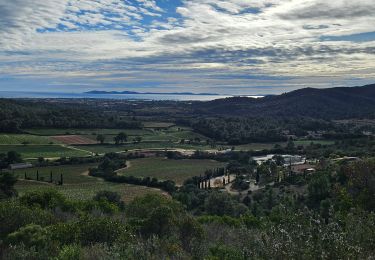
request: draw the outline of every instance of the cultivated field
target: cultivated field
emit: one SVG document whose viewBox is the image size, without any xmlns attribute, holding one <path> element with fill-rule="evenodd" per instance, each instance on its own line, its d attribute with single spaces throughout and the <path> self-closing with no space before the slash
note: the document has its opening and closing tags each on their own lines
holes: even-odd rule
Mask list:
<svg viewBox="0 0 375 260">
<path fill-rule="evenodd" d="M 295 145 L 299 145 L 306 146 L 310 145 L 311 143 L 316 144 L 327 145 L 331 145 L 335 144 L 335 141 L 333 140 L 297 140 L 299 141 L 294 141 Z"/>
<path fill-rule="evenodd" d="M 64 136 L 52 136 L 51 139 L 64 144 L 74 145 L 75 144 L 95 144 L 98 143 L 93 140 L 83 136 L 75 135 L 66 135 Z"/>
<path fill-rule="evenodd" d="M 113 152 L 122 152 L 134 150 L 139 149 L 181 149 L 194 150 L 192 151 L 198 150 L 211 149 L 211 147 L 206 145 L 188 144 L 183 144 L 170 142 L 164 141 L 166 142 L 160 142 L 156 141 L 154 142 L 150 142 L 132 143 L 120 145 L 109 144 L 99 145 L 75 145 L 74 147 L 84 150 L 99 154 Z"/>
<path fill-rule="evenodd" d="M 60 166 L 38 167 L 26 169 L 20 169 L 13 171 L 20 179 L 24 179 L 25 172 L 30 179 L 36 179 L 36 173 L 39 172 L 39 178 L 46 180 L 46 181 L 50 179 L 50 173 L 52 172 L 54 181 L 60 180 L 60 174 L 63 174 L 64 183 L 68 184 L 87 183 L 95 182 L 97 180 L 94 178 L 87 177 L 87 173 L 89 169 L 97 166 L 97 164 L 82 164 L 78 165 L 64 165 Z"/>
<path fill-rule="evenodd" d="M 164 193 L 158 189 L 149 188 L 147 187 L 124 184 L 118 184 L 106 182 L 98 178 L 91 177 L 87 175 L 89 167 L 95 167 L 95 164 L 86 164 L 84 165 L 71 165 L 51 167 L 34 168 L 23 170 L 18 170 L 14 172 L 22 179 L 24 178 L 24 173 L 26 172 L 28 177 L 35 179 L 37 169 L 39 172 L 39 176 L 45 180 L 49 180 L 50 172 L 52 171 L 55 180 L 59 180 L 61 172 L 63 174 L 64 182 L 64 186 L 58 186 L 53 184 L 41 182 L 19 180 L 16 185 L 16 188 L 20 195 L 28 191 L 44 189 L 55 189 L 59 191 L 69 198 L 83 200 L 91 199 L 98 191 L 106 190 L 118 192 L 126 203 L 134 199 L 135 197 L 144 195 L 148 193 Z"/>
<path fill-rule="evenodd" d="M 143 124 L 145 128 L 167 128 L 171 127 L 175 125 L 174 123 L 164 122 L 144 122 Z"/>
<path fill-rule="evenodd" d="M 29 129 L 25 131 L 30 134 L 4 134 L 0 135 L 0 152 L 15 151 L 20 153 L 25 158 L 35 158 L 42 157 L 49 158 L 62 157 L 89 156 L 93 154 L 104 154 L 110 152 L 123 152 L 142 149 L 181 149 L 194 151 L 195 150 L 223 150 L 232 148 L 228 145 L 218 145 L 214 147 L 207 144 L 210 139 L 198 133 L 194 132 L 192 128 L 179 126 L 168 122 L 144 122 L 146 129 L 72 129 L 68 128 L 64 129 Z M 235 146 L 235 149 L 244 151 L 269 149 L 273 148 L 275 144 L 271 143 L 255 143 Z M 114 145 L 114 137 L 120 132 L 125 132 L 129 138 L 126 143 L 119 145 Z M 98 144 L 96 139 L 98 134 L 104 135 L 105 139 L 104 144 Z M 307 145 L 311 141 L 296 141 L 296 145 Z M 135 137 L 141 137 L 141 142 L 135 142 Z M 283 146 L 286 143 L 278 143 Z M 26 146 L 21 144 L 31 144 Z"/>
<path fill-rule="evenodd" d="M 79 145 L 74 146 L 75 148 L 85 150 L 94 153 L 102 154 L 114 152 L 125 152 L 126 150 L 126 148 L 122 145 L 110 145 L 103 144 L 105 145 L 101 145 L 97 144 L 99 145 Z"/>
<path fill-rule="evenodd" d="M 88 156 L 92 154 L 89 152 L 83 151 L 72 148 L 59 145 L 0 145 L 0 153 L 6 153 L 9 151 L 14 151 L 21 154 L 24 159 L 36 158 L 41 157 L 47 158 L 66 157 L 77 157 Z"/>
<path fill-rule="evenodd" d="M 21 181 L 16 184 L 16 188 L 19 194 L 21 195 L 28 191 L 38 190 L 43 189 L 55 189 L 64 194 L 67 198 L 81 200 L 87 200 L 93 198 L 97 192 L 102 191 L 111 191 L 119 193 L 122 198 L 126 203 L 131 201 L 135 198 L 151 193 L 162 194 L 168 196 L 166 193 L 158 189 L 150 188 L 142 186 L 138 186 L 126 184 L 118 184 L 101 181 L 96 182 L 81 184 L 69 184 L 61 186 L 51 185 L 47 183 L 38 183 Z"/>
<path fill-rule="evenodd" d="M 120 132 L 124 132 L 131 136 L 151 134 L 151 130 L 137 129 L 72 129 L 68 128 L 62 129 L 57 129 L 51 128 L 53 129 L 30 129 L 24 130 L 28 133 L 35 135 L 49 136 L 64 135 L 91 135 L 95 136 L 99 134 L 108 135 L 116 135 Z"/>
<path fill-rule="evenodd" d="M 252 144 L 237 145 L 235 146 L 235 150 L 243 151 L 256 150 L 260 150 L 271 149 L 277 144 L 282 145 L 280 146 L 284 146 L 287 144 L 283 143 L 250 143 Z"/>
<path fill-rule="evenodd" d="M 118 173 L 129 176 L 146 177 L 153 177 L 157 178 L 161 180 L 171 180 L 181 185 L 187 179 L 191 177 L 196 176 L 203 175 L 206 170 L 225 166 L 225 163 L 223 163 L 211 160 L 172 160 L 161 158 L 146 158 L 142 159 L 130 160 L 129 168 L 123 170 Z"/>
<path fill-rule="evenodd" d="M 1 134 L 0 137 L 0 145 L 4 145 L 23 144 L 48 144 L 54 141 L 48 138 L 49 137 L 31 135 L 25 134 Z"/>
</svg>

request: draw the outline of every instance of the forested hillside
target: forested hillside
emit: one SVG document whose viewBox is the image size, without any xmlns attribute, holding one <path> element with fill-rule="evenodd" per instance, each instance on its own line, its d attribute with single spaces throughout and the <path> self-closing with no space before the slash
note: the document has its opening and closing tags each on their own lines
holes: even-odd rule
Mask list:
<svg viewBox="0 0 375 260">
<path fill-rule="evenodd" d="M 199 104 L 197 108 L 202 113 L 218 114 L 231 116 L 235 115 L 255 117 L 264 116 L 293 117 L 309 117 L 323 119 L 334 119 L 355 118 L 360 117 L 371 118 L 375 118 L 375 85 L 369 85 L 361 87 L 320 89 L 307 88 L 275 96 L 268 96 L 258 99 L 242 97 L 237 97 L 213 101 Z"/>
</svg>

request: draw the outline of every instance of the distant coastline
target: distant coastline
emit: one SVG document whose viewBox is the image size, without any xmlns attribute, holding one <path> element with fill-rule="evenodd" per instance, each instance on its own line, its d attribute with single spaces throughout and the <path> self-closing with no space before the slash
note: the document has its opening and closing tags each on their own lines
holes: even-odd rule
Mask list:
<svg viewBox="0 0 375 260">
<path fill-rule="evenodd" d="M 91 93 L 90 92 L 84 93 L 68 93 L 46 92 L 37 92 L 15 91 L 0 91 L 0 98 L 5 98 L 18 99 L 27 98 L 46 99 L 57 99 L 61 98 L 66 99 L 102 99 L 125 100 L 152 100 L 169 101 L 167 100 L 176 101 L 209 101 L 213 100 L 226 98 L 233 97 L 232 95 L 218 95 L 181 94 L 183 93 L 175 94 L 170 93 L 168 94 L 150 94 L 152 93 L 144 94 L 135 94 L 131 93 L 125 94 L 114 94 L 106 92 L 103 94 L 99 92 Z"/>
<path fill-rule="evenodd" d="M 209 101 L 213 100 L 229 98 L 234 97 L 239 97 L 260 98 L 265 97 L 262 95 L 229 95 L 210 93 L 192 93 L 188 92 L 184 93 L 179 92 L 175 93 L 153 93 L 149 92 L 145 93 L 127 91 L 122 93 L 114 91 L 113 92 L 99 91 L 92 91 L 83 93 L 72 93 L 50 92 L 38 92 L 16 91 L 0 91 L 0 99 L 3 98 L 19 99 L 26 98 L 46 99 L 53 98 L 60 99 L 58 98 L 69 99 L 104 99 L 127 100 L 156 100 L 165 101 L 169 100 L 176 101 Z"/>
<path fill-rule="evenodd" d="M 126 91 L 101 91 L 96 90 L 92 91 L 84 92 L 84 94 L 104 95 L 151 95 L 184 95 L 195 96 L 193 95 L 202 96 L 219 96 L 219 94 L 215 93 L 202 93 L 182 92 L 169 92 L 165 93 L 159 92 L 146 92 Z"/>
</svg>

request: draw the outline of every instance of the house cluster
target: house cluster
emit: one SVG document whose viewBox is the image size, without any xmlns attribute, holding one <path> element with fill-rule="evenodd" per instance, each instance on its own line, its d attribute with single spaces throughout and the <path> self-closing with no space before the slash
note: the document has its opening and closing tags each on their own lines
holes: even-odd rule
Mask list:
<svg viewBox="0 0 375 260">
<path fill-rule="evenodd" d="M 308 131 L 307 134 L 308 132 L 307 138 L 310 139 L 321 139 L 326 132 L 327 131 Z"/>
<path fill-rule="evenodd" d="M 10 164 L 8 167 L 9 170 L 13 170 L 22 169 L 32 168 L 34 166 L 30 163 L 18 163 L 16 164 Z"/>
<path fill-rule="evenodd" d="M 303 164 L 306 162 L 306 158 L 302 156 L 298 155 L 281 155 L 284 161 L 284 166 L 288 166 L 293 165 Z M 257 163 L 259 165 L 270 160 L 274 161 L 275 155 L 276 154 L 268 154 L 270 155 L 263 156 L 259 156 L 253 157 L 253 161 L 254 159 Z"/>
</svg>

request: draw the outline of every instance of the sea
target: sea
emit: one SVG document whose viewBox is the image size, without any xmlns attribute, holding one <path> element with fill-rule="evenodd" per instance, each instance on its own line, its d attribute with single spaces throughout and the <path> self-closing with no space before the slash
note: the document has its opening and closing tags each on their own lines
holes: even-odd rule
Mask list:
<svg viewBox="0 0 375 260">
<path fill-rule="evenodd" d="M 229 95 L 186 95 L 182 94 L 178 95 L 172 94 L 101 94 L 79 93 L 66 93 L 32 92 L 20 92 L 4 91 L 0 91 L 0 98 L 10 98 L 14 99 L 33 98 L 47 99 L 51 98 L 80 99 L 105 99 L 128 100 L 157 100 L 164 101 L 168 100 L 179 101 L 208 101 L 232 97 L 234 96 Z M 262 96 L 247 96 L 257 98 Z"/>
</svg>

